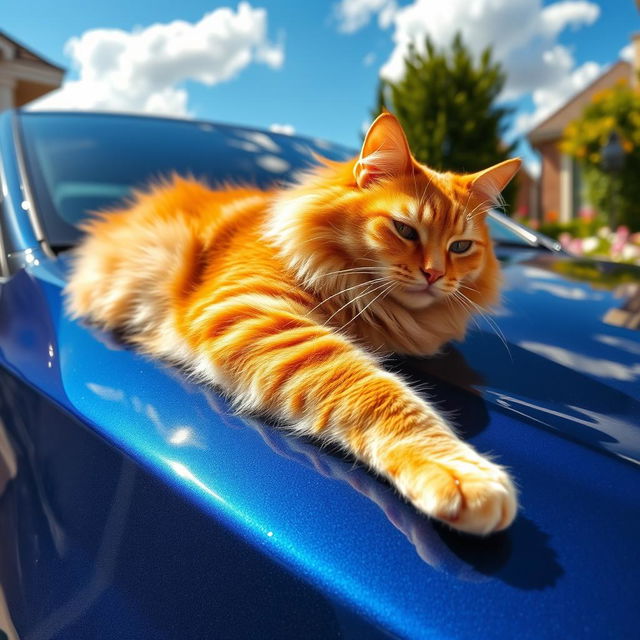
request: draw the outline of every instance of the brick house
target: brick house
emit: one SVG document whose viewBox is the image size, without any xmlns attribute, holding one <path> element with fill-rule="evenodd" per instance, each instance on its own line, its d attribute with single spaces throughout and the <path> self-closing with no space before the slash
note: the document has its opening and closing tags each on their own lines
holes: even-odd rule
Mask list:
<svg viewBox="0 0 640 640">
<path fill-rule="evenodd" d="M 516 177 L 517 190 L 514 214 L 517 218 L 527 219 L 537 216 L 539 192 L 537 180 L 528 172 L 527 168 L 523 165 Z"/>
<path fill-rule="evenodd" d="M 16 41 L 5 33 L 0 30 L 0 110 L 19 107 L 60 87 L 65 70 L 43 58 L 39 55 Z"/>
<path fill-rule="evenodd" d="M 583 200 L 581 179 L 579 167 L 573 158 L 560 152 L 558 144 L 567 125 L 580 116 L 583 110 L 597 93 L 610 88 L 621 80 L 627 81 L 633 86 L 638 84 L 638 71 L 640 71 L 640 33 L 633 35 L 633 62 L 619 60 L 606 70 L 584 89 L 573 97 L 528 133 L 528 139 L 532 147 L 540 154 L 541 164 L 541 173 L 538 187 L 539 191 L 537 204 L 533 217 L 539 220 L 556 220 L 560 222 L 567 222 L 578 215 L 581 208 L 586 204 Z"/>
</svg>

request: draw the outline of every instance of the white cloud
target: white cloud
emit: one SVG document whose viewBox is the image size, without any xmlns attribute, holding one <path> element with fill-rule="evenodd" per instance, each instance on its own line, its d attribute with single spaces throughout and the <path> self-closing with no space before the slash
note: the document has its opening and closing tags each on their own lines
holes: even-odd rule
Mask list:
<svg viewBox="0 0 640 640">
<path fill-rule="evenodd" d="M 262 63 L 274 69 L 280 68 L 284 60 L 283 44 L 272 44 L 267 37 L 267 14 L 264 9 L 254 8 L 247 2 L 240 2 L 236 10 L 226 7 L 210 12 L 194 23 L 178 20 L 163 24 L 156 24 L 129 32 L 118 29 L 93 29 L 69 40 L 64 49 L 78 71 L 78 79 L 66 82 L 61 89 L 37 101 L 35 108 L 93 109 L 157 113 L 180 116 L 188 115 L 188 93 L 180 86 L 189 79 L 210 86 L 232 79 L 251 63 Z"/>
<path fill-rule="evenodd" d="M 364 56 L 363 61 L 364 66 L 370 66 L 375 62 L 376 58 L 376 54 L 373 52 L 369 52 Z"/>
<path fill-rule="evenodd" d="M 619 57 L 623 60 L 628 62 L 632 62 L 634 57 L 634 46 L 632 42 L 621 49 L 619 53 Z"/>
<path fill-rule="evenodd" d="M 352 33 L 367 25 L 375 14 L 378 14 L 378 23 L 380 27 L 385 28 L 389 26 L 397 10 L 397 6 L 394 0 L 342 0 L 339 4 L 335 6 L 335 16 L 338 22 L 338 26 L 339 30 L 345 33 Z"/>
<path fill-rule="evenodd" d="M 518 133 L 525 133 L 532 129 L 553 113 L 568 99 L 583 89 L 603 71 L 602 67 L 594 62 L 588 62 L 573 70 L 558 77 L 555 83 L 551 83 L 544 87 L 533 91 L 532 97 L 536 110 L 533 112 L 520 114 L 516 119 L 515 128 Z"/>
<path fill-rule="evenodd" d="M 599 17 L 600 9 L 595 3 L 582 0 L 564 0 L 550 5 L 544 8 L 540 15 L 542 29 L 548 37 L 555 38 L 567 27 L 579 28 L 585 24 L 591 24 Z"/>
<path fill-rule="evenodd" d="M 596 21 L 601 13 L 598 4 L 584 0 L 559 0 L 544 7 L 542 0 L 450 0 L 437 2 L 433 0 L 415 0 L 410 4 L 400 8 L 395 7 L 387 19 L 393 27 L 392 38 L 395 46 L 389 58 L 380 70 L 381 76 L 393 80 L 401 78 L 404 68 L 404 60 L 411 44 L 421 51 L 428 35 L 437 46 L 448 46 L 459 31 L 467 45 L 476 55 L 488 46 L 492 47 L 494 59 L 502 64 L 507 74 L 507 81 L 502 98 L 508 100 L 531 94 L 536 111 L 519 116 L 516 128 L 522 132 L 541 121 L 573 94 L 585 87 L 602 69 L 596 62 L 588 62 L 577 68 L 570 50 L 558 42 L 559 35 L 568 28 L 577 29 Z M 343 0 L 339 7 L 343 15 L 342 31 L 352 32 L 367 24 L 376 12 L 380 16 L 387 4 L 379 0 Z"/>
<path fill-rule="evenodd" d="M 404 58 L 411 43 L 421 50 L 427 35 L 438 45 L 447 46 L 458 31 L 474 53 L 478 53 L 488 46 L 492 47 L 495 59 L 502 63 L 508 75 L 506 94 L 518 95 L 556 81 L 572 64 L 570 52 L 556 42 L 556 38 L 564 29 L 593 23 L 599 15 L 599 7 L 591 2 L 565 0 L 543 7 L 541 0 L 452 0 L 445 3 L 428 0 L 415 0 L 412 4 L 397 11 L 394 17 L 394 51 L 380 73 L 393 80 L 401 76 Z"/>
<path fill-rule="evenodd" d="M 269 130 L 273 132 L 288 135 L 295 135 L 295 128 L 290 124 L 282 124 L 274 123 L 269 126 Z"/>
</svg>

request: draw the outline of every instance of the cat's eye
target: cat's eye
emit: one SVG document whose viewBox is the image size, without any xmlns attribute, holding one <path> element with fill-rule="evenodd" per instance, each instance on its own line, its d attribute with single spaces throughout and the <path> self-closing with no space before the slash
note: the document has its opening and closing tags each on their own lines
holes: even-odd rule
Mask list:
<svg viewBox="0 0 640 640">
<path fill-rule="evenodd" d="M 394 225 L 397 232 L 401 237 L 410 240 L 417 240 L 419 236 L 416 230 L 411 226 L 397 220 L 393 220 Z"/>
<path fill-rule="evenodd" d="M 469 240 L 462 240 L 453 242 L 448 249 L 453 253 L 460 254 L 465 253 L 472 247 L 473 242 Z"/>
</svg>

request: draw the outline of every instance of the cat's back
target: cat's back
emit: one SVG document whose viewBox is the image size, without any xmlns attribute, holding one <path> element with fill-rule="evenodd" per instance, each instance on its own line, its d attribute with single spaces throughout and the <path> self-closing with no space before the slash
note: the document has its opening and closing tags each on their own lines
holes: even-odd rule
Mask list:
<svg viewBox="0 0 640 640">
<path fill-rule="evenodd" d="M 134 241 L 136 232 L 144 234 L 150 229 L 155 229 L 164 224 L 178 223 L 198 233 L 212 233 L 217 229 L 228 224 L 237 216 L 241 217 L 247 208 L 264 208 L 270 198 L 270 193 L 246 186 L 237 186 L 229 185 L 214 189 L 197 180 L 175 176 L 168 181 L 157 183 L 147 190 L 134 192 L 134 196 L 126 206 L 106 212 L 100 212 L 83 225 L 89 236 L 88 241 L 98 241 L 112 233 L 124 232 Z"/>
<path fill-rule="evenodd" d="M 183 282 L 193 279 L 195 270 L 201 268 L 203 257 L 214 249 L 219 255 L 238 233 L 257 233 L 269 203 L 270 194 L 253 188 L 229 186 L 213 190 L 196 180 L 173 177 L 170 181 L 155 185 L 147 191 L 135 193 L 128 205 L 122 208 L 97 214 L 84 225 L 86 235 L 75 250 L 66 292 L 68 309 L 72 315 L 88 317 L 104 326 L 112 328 L 144 324 L 149 316 L 166 306 L 167 298 L 181 288 Z"/>
</svg>

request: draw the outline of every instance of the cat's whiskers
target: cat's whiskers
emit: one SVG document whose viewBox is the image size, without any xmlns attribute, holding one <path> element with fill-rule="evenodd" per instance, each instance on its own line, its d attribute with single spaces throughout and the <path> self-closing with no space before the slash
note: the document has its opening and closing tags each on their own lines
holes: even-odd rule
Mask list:
<svg viewBox="0 0 640 640">
<path fill-rule="evenodd" d="M 414 170 L 412 174 L 414 185 L 415 197 L 418 201 L 417 209 L 419 214 L 426 202 L 428 192 L 431 185 L 433 181 L 434 176 L 432 175 L 430 176 L 429 181 L 426 186 L 423 190 L 421 194 L 419 194 L 418 189 L 416 178 L 416 172 Z"/>
<path fill-rule="evenodd" d="M 414 197 L 418 199 L 418 203 L 417 208 L 418 212 L 420 211 L 422 203 L 422 199 L 424 195 L 424 192 L 420 197 L 419 195 L 416 177 L 416 172 L 414 171 L 416 170 L 412 171 L 412 177 L 413 179 L 415 196 Z"/>
<path fill-rule="evenodd" d="M 358 274 L 381 273 L 386 271 L 385 267 L 356 267 L 354 268 L 346 269 L 313 275 L 311 279 L 321 278 L 333 275 L 348 274 Z"/>
<path fill-rule="evenodd" d="M 496 322 L 482 310 L 482 308 L 469 298 L 465 294 L 458 290 L 454 295 L 459 296 L 465 301 L 471 305 L 475 311 L 479 315 L 484 319 L 504 345 L 511 360 L 513 363 L 513 359 L 506 337 Z"/>
<path fill-rule="evenodd" d="M 356 284 L 352 286 L 337 292 L 326 298 L 325 298 L 314 307 L 307 312 L 307 316 L 308 315 L 320 307 L 328 301 L 336 297 L 362 286 L 375 284 L 384 281 L 388 280 L 385 278 L 377 278 L 375 279 L 366 281 L 366 282 Z"/>
<path fill-rule="evenodd" d="M 467 216 L 467 220 L 471 219 L 472 215 L 479 209 L 484 206 L 488 205 L 489 200 L 484 200 L 480 202 L 470 211 L 466 210 L 466 206 L 465 208 L 465 212 Z"/>
<path fill-rule="evenodd" d="M 391 283 L 388 287 L 381 292 L 374 298 L 362 309 L 352 318 L 342 326 L 339 330 L 340 331 L 344 330 L 347 326 L 358 318 L 362 314 L 377 300 L 382 296 L 385 296 L 396 286 L 395 283 Z"/>
<path fill-rule="evenodd" d="M 481 331 L 481 327 L 474 314 L 474 310 L 461 298 L 456 295 L 458 291 L 454 290 L 446 297 L 447 301 L 451 303 L 451 307 L 454 303 L 458 303 L 458 305 L 467 311 L 471 320 L 475 325 L 479 332 Z"/>
<path fill-rule="evenodd" d="M 457 286 L 471 291 L 476 293 L 480 293 L 481 292 L 477 289 L 468 285 L 464 284 L 460 282 Z"/>
<path fill-rule="evenodd" d="M 472 193 L 473 193 L 471 189 L 469 189 L 468 196 L 466 201 L 463 207 L 463 214 L 467 214 L 467 210 Z"/>
<path fill-rule="evenodd" d="M 484 200 L 474 207 L 474 209 L 466 214 L 466 220 L 468 221 L 472 220 L 475 216 L 481 215 L 488 212 L 494 204 L 491 200 Z M 485 207 L 482 210 L 481 207 Z"/>
<path fill-rule="evenodd" d="M 419 202 L 419 208 L 421 208 L 426 204 L 428 196 L 429 189 L 433 181 L 434 177 L 435 176 L 431 175 L 427 184 L 427 185 L 423 191 L 422 195 Z"/>
<path fill-rule="evenodd" d="M 327 319 L 324 323 L 326 325 L 339 313 L 351 304 L 355 303 L 359 299 L 367 295 L 378 291 L 388 285 L 388 280 L 384 279 L 387 281 L 379 285 L 379 283 L 372 288 L 366 290 L 355 297 L 349 300 L 343 305 L 333 313 Z"/>
</svg>

